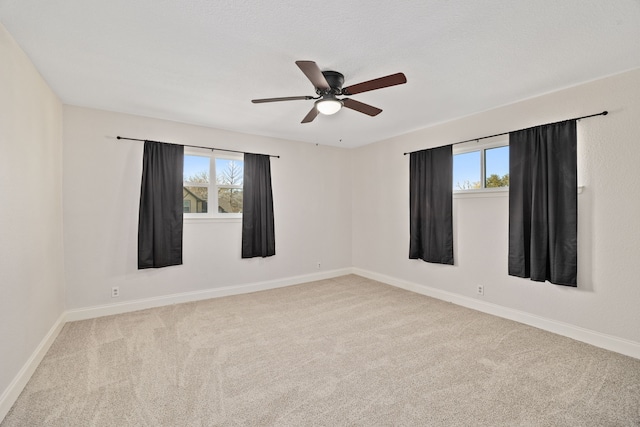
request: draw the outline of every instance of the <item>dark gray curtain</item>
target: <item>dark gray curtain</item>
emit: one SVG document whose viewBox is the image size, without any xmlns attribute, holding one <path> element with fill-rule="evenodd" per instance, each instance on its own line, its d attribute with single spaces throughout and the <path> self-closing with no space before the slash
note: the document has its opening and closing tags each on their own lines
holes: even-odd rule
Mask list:
<svg viewBox="0 0 640 427">
<path fill-rule="evenodd" d="M 182 264 L 183 212 L 182 200 L 183 196 L 183 146 L 145 141 L 144 146 L 143 167 L 139 214 L 138 241 L 138 269 L 155 268 Z"/>
<path fill-rule="evenodd" d="M 267 257 L 275 255 L 275 245 L 274 222 L 270 164 L 270 157 L 266 155 L 245 153 L 244 158 L 243 210 L 242 233 L 242 258 Z"/>
<path fill-rule="evenodd" d="M 409 259 L 421 259 L 427 262 L 453 265 L 452 198 L 452 176 L 453 172 L 452 145 L 410 153 L 410 242 Z"/>
<path fill-rule="evenodd" d="M 527 278 L 536 281 L 548 281 L 557 285 L 577 286 L 577 191 L 576 120 L 541 126 L 510 133 L 509 240 L 509 275 Z"/>
</svg>

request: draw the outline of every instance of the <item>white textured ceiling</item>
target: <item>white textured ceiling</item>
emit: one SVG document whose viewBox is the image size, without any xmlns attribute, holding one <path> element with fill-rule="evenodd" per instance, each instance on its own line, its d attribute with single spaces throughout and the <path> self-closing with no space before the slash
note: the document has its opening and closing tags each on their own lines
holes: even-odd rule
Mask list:
<svg viewBox="0 0 640 427">
<path fill-rule="evenodd" d="M 0 19 L 64 103 L 197 124 L 222 129 L 344 147 L 356 147 L 424 127 L 616 73 L 640 67 L 640 0 L 449 0 L 396 1 L 198 0 L 0 0 Z M 337 70 L 345 75 L 345 86 L 403 71 L 409 83 L 356 95 L 352 98 L 383 109 L 381 114 L 373 118 L 345 108 L 334 116 L 319 116 L 311 124 L 299 124 L 314 103 L 310 100 L 252 105 L 250 99 L 315 94 L 312 86 L 295 64 L 295 60 L 313 60 L 323 69 Z"/>
</svg>

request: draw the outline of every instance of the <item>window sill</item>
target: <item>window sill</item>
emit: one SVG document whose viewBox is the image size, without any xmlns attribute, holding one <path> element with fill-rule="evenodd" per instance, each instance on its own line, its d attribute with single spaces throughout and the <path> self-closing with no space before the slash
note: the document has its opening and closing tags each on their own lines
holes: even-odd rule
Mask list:
<svg viewBox="0 0 640 427">
<path fill-rule="evenodd" d="M 236 217 L 231 217 L 227 218 L 223 217 L 204 217 L 200 218 L 196 217 L 187 217 L 183 218 L 183 222 L 187 224 L 191 223 L 195 224 L 208 223 L 242 223 L 242 219 L 241 215 Z"/>
<path fill-rule="evenodd" d="M 499 197 L 508 197 L 509 193 L 508 187 L 504 188 L 494 189 L 472 190 L 461 190 L 453 192 L 453 199 L 462 198 L 460 199 L 469 198 L 476 198 Z M 577 186 L 577 194 L 581 194 L 584 190 L 584 186 Z"/>
<path fill-rule="evenodd" d="M 499 197 L 508 197 L 509 193 L 508 187 L 504 188 L 494 189 L 473 190 L 469 190 L 453 191 L 453 198 L 476 198 Z"/>
</svg>

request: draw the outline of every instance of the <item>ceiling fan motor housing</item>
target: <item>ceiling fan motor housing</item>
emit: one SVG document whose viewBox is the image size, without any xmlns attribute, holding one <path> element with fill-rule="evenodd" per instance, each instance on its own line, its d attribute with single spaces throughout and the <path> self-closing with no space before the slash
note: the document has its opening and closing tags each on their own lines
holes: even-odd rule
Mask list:
<svg viewBox="0 0 640 427">
<path fill-rule="evenodd" d="M 344 81 L 344 77 L 341 73 L 334 71 L 322 71 L 322 73 L 330 87 L 330 91 L 323 91 L 316 88 L 317 95 L 322 95 L 328 92 L 337 95 L 341 94 Z"/>
</svg>

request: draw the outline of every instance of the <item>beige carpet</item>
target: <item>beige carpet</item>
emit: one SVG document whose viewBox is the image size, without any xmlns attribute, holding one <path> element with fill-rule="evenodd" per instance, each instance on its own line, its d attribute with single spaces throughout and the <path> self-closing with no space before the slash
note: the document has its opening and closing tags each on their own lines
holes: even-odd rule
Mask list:
<svg viewBox="0 0 640 427">
<path fill-rule="evenodd" d="M 294 426 L 640 426 L 640 361 L 507 320 L 501 319 L 351 275 L 282 289 L 170 306 L 67 324 L 1 426 Z"/>
</svg>

